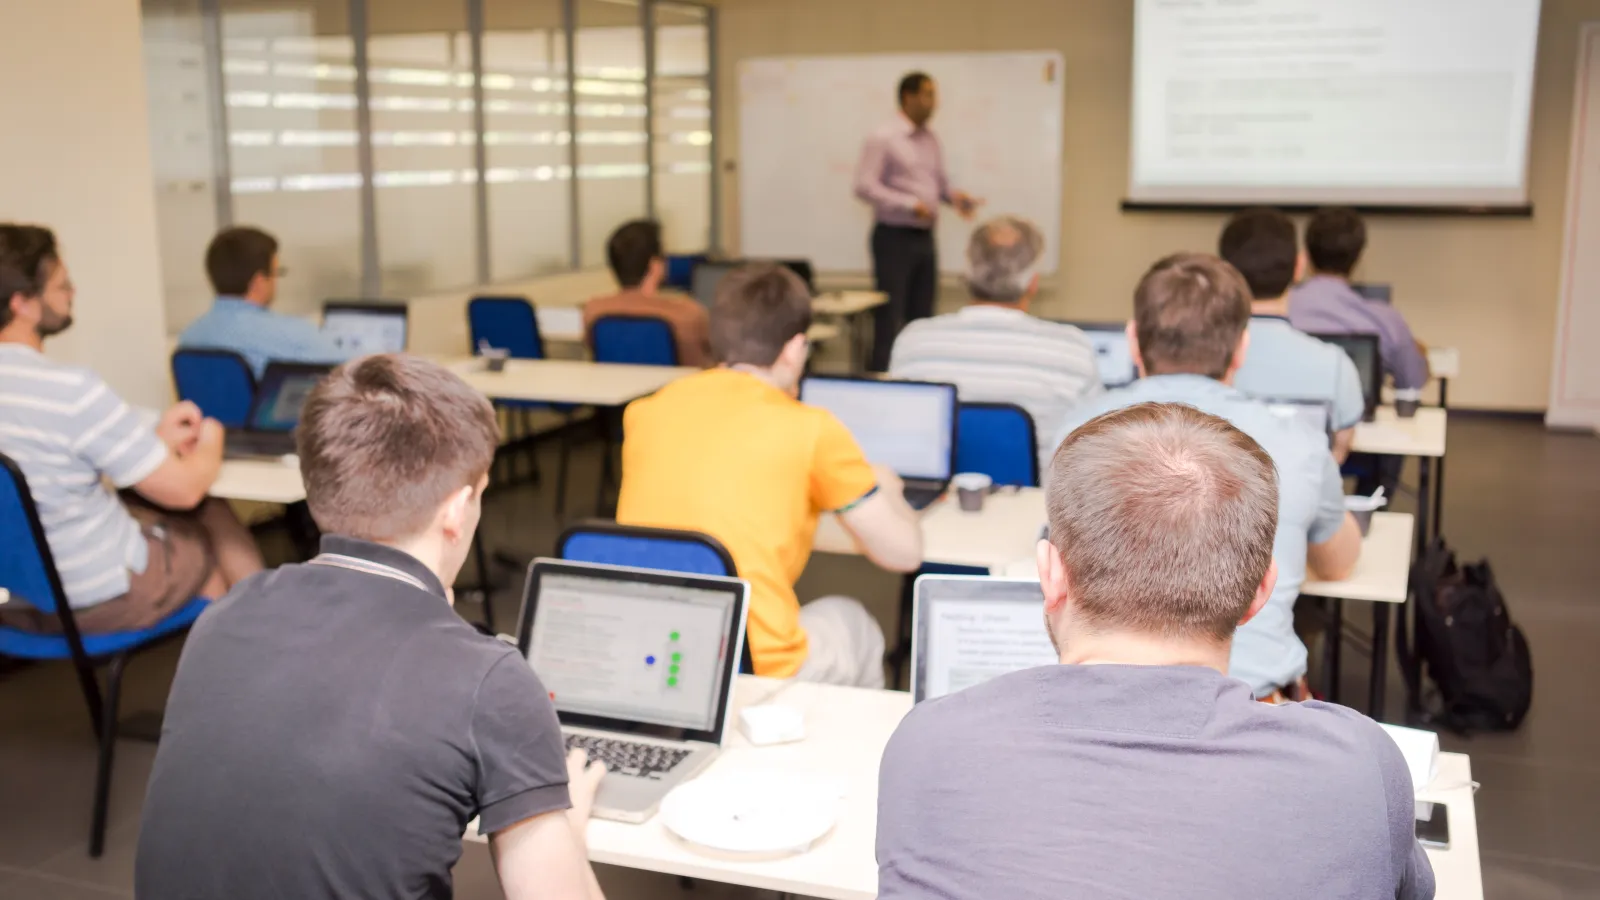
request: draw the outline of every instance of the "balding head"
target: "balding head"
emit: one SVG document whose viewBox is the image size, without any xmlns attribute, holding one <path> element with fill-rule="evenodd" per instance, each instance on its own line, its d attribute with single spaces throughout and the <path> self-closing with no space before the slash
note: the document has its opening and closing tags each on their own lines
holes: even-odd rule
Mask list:
<svg viewBox="0 0 1600 900">
<path fill-rule="evenodd" d="M 1047 497 L 1050 543 L 1064 577 L 1052 594 L 1051 577 L 1041 569 L 1053 636 L 1070 644 L 1073 634 L 1130 633 L 1161 640 L 1226 642 L 1257 600 L 1271 594 L 1270 570 L 1277 518 L 1277 483 L 1273 462 L 1256 442 L 1224 420 L 1180 404 L 1143 403 L 1102 415 L 1071 432 L 1052 458 Z"/>
<path fill-rule="evenodd" d="M 1042 253 L 1043 238 L 1037 229 L 1026 220 L 1003 215 L 976 228 L 968 245 L 968 287 L 973 298 L 983 302 L 1018 303 L 1034 291 L 1036 275 L 1032 270 Z"/>
</svg>

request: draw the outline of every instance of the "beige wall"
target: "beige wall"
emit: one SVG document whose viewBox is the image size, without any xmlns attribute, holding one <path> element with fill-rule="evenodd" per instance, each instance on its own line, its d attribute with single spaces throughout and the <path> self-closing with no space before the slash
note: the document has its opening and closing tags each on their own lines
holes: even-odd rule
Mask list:
<svg viewBox="0 0 1600 900">
<path fill-rule="evenodd" d="M 0 54 L 0 82 L 12 86 L 0 96 L 0 116 L 7 124 L 0 137 L 0 220 L 41 223 L 55 230 L 77 290 L 74 327 L 46 345 L 51 357 L 95 368 L 128 401 L 155 407 L 168 398 L 162 294 L 153 197 L 138 0 L 0 0 L 0 19 L 5 22 L 7 52 Z"/>
<path fill-rule="evenodd" d="M 1123 214 L 1118 206 L 1127 185 L 1133 0 L 722 0 L 720 5 L 720 107 L 723 163 L 737 162 L 738 60 L 762 56 L 924 51 L 946 52 L 1057 49 L 1065 55 L 1065 175 L 1060 273 L 1039 304 L 1044 315 L 1119 319 L 1127 314 L 1132 286 L 1150 261 L 1178 249 L 1213 250 L 1222 217 L 1202 214 Z M 1374 218 L 1362 278 L 1394 283 L 1398 304 L 1423 341 L 1461 349 L 1463 373 L 1452 386 L 1452 404 L 1499 409 L 1541 409 L 1546 405 L 1557 295 L 1578 22 L 1600 18 L 1600 0 L 1545 0 L 1540 37 L 1530 167 L 1532 219 Z M 724 246 L 737 250 L 737 174 L 724 165 Z"/>
</svg>

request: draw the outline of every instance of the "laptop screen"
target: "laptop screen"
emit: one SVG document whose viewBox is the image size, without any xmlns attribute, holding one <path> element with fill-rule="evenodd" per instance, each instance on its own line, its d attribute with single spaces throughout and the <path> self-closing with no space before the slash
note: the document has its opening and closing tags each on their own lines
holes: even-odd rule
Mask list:
<svg viewBox="0 0 1600 900">
<path fill-rule="evenodd" d="M 703 262 L 694 266 L 691 276 L 691 293 L 698 302 L 709 309 L 714 303 L 717 289 L 724 276 L 737 267 L 737 263 L 717 263 Z"/>
<path fill-rule="evenodd" d="M 944 696 L 1011 672 L 1059 662 L 1059 656 L 1050 639 L 1043 620 L 1043 597 L 1038 581 L 966 576 L 921 576 L 914 588 L 913 669 L 914 702 Z"/>
<path fill-rule="evenodd" d="M 583 567 L 581 573 L 541 570 L 535 583 L 538 596 L 529 598 L 534 611 L 525 646 L 528 661 L 549 691 L 558 712 L 703 732 L 718 731 L 726 692 L 739 649 L 729 637 L 738 611 L 738 592 L 721 583 L 715 588 L 638 580 L 637 573 L 626 569 Z"/>
<path fill-rule="evenodd" d="M 1263 398 L 1263 400 L 1274 414 L 1287 418 L 1297 418 L 1309 428 L 1319 434 L 1328 435 L 1332 432 L 1332 421 L 1331 404 L 1324 400 Z"/>
<path fill-rule="evenodd" d="M 1098 369 L 1103 387 L 1123 387 L 1137 379 L 1137 373 L 1124 323 L 1103 323 L 1067 322 L 1083 331 L 1095 350 Z"/>
<path fill-rule="evenodd" d="M 343 306 L 330 306 L 324 310 L 322 329 L 347 357 L 352 357 L 375 353 L 396 353 L 405 351 L 407 336 L 407 315 L 404 308 L 391 308 Z"/>
<path fill-rule="evenodd" d="M 1342 348 L 1354 363 L 1360 377 L 1363 396 L 1367 411 L 1375 409 L 1379 403 L 1382 383 L 1382 366 L 1379 339 L 1375 334 L 1339 334 L 1313 333 L 1312 337 Z"/>
<path fill-rule="evenodd" d="M 289 432 L 294 429 L 307 396 L 314 386 L 326 376 L 329 370 L 323 367 L 291 367 L 280 364 L 269 364 L 257 389 L 257 395 L 252 409 L 249 429 L 257 431 Z"/>
<path fill-rule="evenodd" d="M 946 481 L 952 474 L 957 394 L 954 385 L 884 380 L 833 378 L 807 378 L 802 382 L 800 398 L 803 402 L 829 410 L 851 431 L 869 462 L 885 465 L 904 478 Z"/>
</svg>

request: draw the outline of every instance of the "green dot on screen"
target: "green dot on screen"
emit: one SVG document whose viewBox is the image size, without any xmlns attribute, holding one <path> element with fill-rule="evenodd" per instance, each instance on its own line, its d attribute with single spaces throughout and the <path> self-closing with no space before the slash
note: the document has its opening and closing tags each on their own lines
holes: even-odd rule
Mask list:
<svg viewBox="0 0 1600 900">
<path fill-rule="evenodd" d="M 669 667 L 669 673 L 674 675 L 678 674 L 679 670 L 679 665 L 674 664 Z"/>
<path fill-rule="evenodd" d="M 668 677 L 667 682 L 668 686 L 676 686 L 677 682 L 677 677 Z"/>
<path fill-rule="evenodd" d="M 676 653 L 671 654 L 671 661 L 675 663 L 681 662 L 681 653 Z"/>
<path fill-rule="evenodd" d="M 669 636 L 671 641 L 678 641 L 680 636 L 678 631 L 672 631 Z"/>
</svg>

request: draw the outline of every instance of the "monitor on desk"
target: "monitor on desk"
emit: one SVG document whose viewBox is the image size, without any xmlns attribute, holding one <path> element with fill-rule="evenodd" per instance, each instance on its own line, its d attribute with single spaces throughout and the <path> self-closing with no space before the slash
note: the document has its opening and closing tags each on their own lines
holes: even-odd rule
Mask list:
<svg viewBox="0 0 1600 900">
<path fill-rule="evenodd" d="M 1132 383 L 1138 376 L 1126 330 L 1126 323 L 1063 321 L 1063 324 L 1071 325 L 1081 330 L 1094 348 L 1101 381 L 1106 388 L 1122 387 Z"/>
<path fill-rule="evenodd" d="M 325 303 L 323 308 L 322 331 L 329 336 L 346 356 L 352 357 L 375 353 L 397 353 L 406 350 L 408 329 L 407 306 L 404 302 L 380 301 L 345 301 L 333 300 Z"/>
<path fill-rule="evenodd" d="M 916 580 L 913 593 L 912 690 L 914 703 L 940 697 L 1018 670 L 1059 663 L 1059 654 L 1051 642 L 1043 620 L 1043 596 L 1038 580 L 997 578 L 985 576 L 923 575 Z"/>
<path fill-rule="evenodd" d="M 1360 377 L 1364 403 L 1364 421 L 1372 421 L 1380 401 L 1380 395 L 1383 379 L 1379 337 L 1375 334 L 1352 334 L 1312 333 L 1311 336 L 1330 344 L 1340 347 L 1353 361 Z"/>
<path fill-rule="evenodd" d="M 885 465 L 907 480 L 947 481 L 954 472 L 957 394 L 954 384 L 815 376 L 803 379 L 799 396 L 802 402 L 829 410 L 850 430 L 869 462 Z"/>
</svg>

